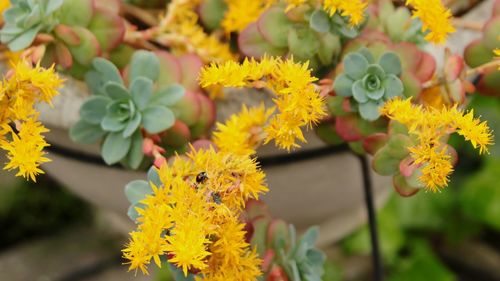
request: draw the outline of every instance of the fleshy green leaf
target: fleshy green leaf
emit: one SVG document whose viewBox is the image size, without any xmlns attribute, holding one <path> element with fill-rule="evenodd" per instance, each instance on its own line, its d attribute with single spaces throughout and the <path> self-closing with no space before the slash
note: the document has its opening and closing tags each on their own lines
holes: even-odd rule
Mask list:
<svg viewBox="0 0 500 281">
<path fill-rule="evenodd" d="M 143 125 L 147 132 L 153 134 L 161 132 L 173 126 L 175 121 L 175 117 L 172 111 L 166 107 L 158 106 L 147 107 L 143 112 Z"/>
<path fill-rule="evenodd" d="M 379 64 L 384 70 L 387 74 L 392 74 L 397 76 L 401 74 L 402 69 L 401 62 L 399 58 L 395 53 L 391 52 L 386 52 L 381 56 L 379 60 Z"/>
<path fill-rule="evenodd" d="M 368 101 L 368 91 L 364 89 L 363 85 L 362 80 L 357 80 L 352 86 L 352 90 L 353 96 L 356 101 L 360 103 L 364 103 Z"/>
<path fill-rule="evenodd" d="M 369 102 L 363 103 L 359 105 L 359 111 L 362 118 L 369 121 L 374 121 L 380 117 L 380 114 L 379 109 L 380 103 L 375 101 L 370 100 Z"/>
<path fill-rule="evenodd" d="M 347 97 L 352 96 L 352 89 L 354 81 L 345 74 L 339 74 L 335 79 L 333 84 L 333 88 L 336 94 L 343 97 Z"/>
<path fill-rule="evenodd" d="M 310 27 L 314 30 L 318 32 L 324 33 L 329 31 L 330 29 L 330 19 L 328 14 L 322 9 L 316 9 L 311 15 L 309 23 Z"/>
<path fill-rule="evenodd" d="M 137 129 L 134 134 L 132 136 L 132 142 L 129 153 L 128 153 L 127 157 L 128 163 L 132 169 L 138 169 L 142 162 L 144 158 L 143 147 L 143 138 L 141 132 Z"/>
<path fill-rule="evenodd" d="M 181 85 L 177 84 L 174 84 L 163 88 L 154 94 L 153 95 L 149 103 L 151 105 L 156 105 L 171 106 L 178 102 L 184 95 L 185 94 L 185 90 Z"/>
<path fill-rule="evenodd" d="M 362 55 L 357 53 L 349 53 L 344 59 L 343 63 L 345 72 L 351 79 L 356 80 L 363 78 L 366 72 L 366 70 L 369 64 L 367 59 Z"/>
<path fill-rule="evenodd" d="M 137 106 L 140 110 L 144 109 L 148 103 L 152 95 L 153 87 L 153 83 L 151 79 L 143 77 L 136 77 L 132 82 L 130 87 L 130 91 L 132 95 L 132 99 Z"/>
<path fill-rule="evenodd" d="M 94 76 L 90 78 L 98 79 L 97 78 L 104 82 L 103 84 L 108 82 L 109 81 L 113 81 L 118 83 L 123 84 L 123 81 L 119 71 L 118 70 L 114 64 L 109 61 L 105 59 L 97 57 L 99 58 L 93 58 L 92 64 L 93 68 L 99 73 L 98 77 L 94 75 Z"/>
<path fill-rule="evenodd" d="M 110 81 L 105 84 L 105 91 L 106 93 L 111 99 L 116 100 L 129 99 L 130 95 L 128 91 L 123 85 L 123 84 L 112 81 Z"/>
<path fill-rule="evenodd" d="M 103 96 L 94 96 L 86 100 L 84 104 L 80 108 L 79 112 L 82 119 L 91 124 L 98 125 L 107 113 L 107 106 L 112 101 L 108 98 Z"/>
<path fill-rule="evenodd" d="M 394 75 L 388 75 L 382 83 L 382 84 L 385 89 L 385 94 L 384 98 L 388 100 L 397 96 L 402 96 L 402 95 L 404 88 L 402 81 L 397 77 Z"/>
<path fill-rule="evenodd" d="M 140 112 L 136 112 L 136 113 L 132 119 L 128 121 L 128 122 L 123 132 L 123 137 L 129 137 L 136 132 L 140 125 L 142 120 L 142 117 Z"/>
<path fill-rule="evenodd" d="M 159 77 L 160 67 L 159 61 L 154 53 L 142 50 L 138 50 L 140 51 L 136 51 L 132 57 L 131 62 L 129 73 L 129 81 L 133 81 L 139 77 L 143 77 L 151 79 L 152 81 L 156 81 Z"/>
<path fill-rule="evenodd" d="M 102 129 L 109 132 L 117 132 L 121 131 L 125 128 L 126 124 L 126 123 L 120 120 L 115 117 L 108 114 L 102 119 L 101 124 L 100 123 Z"/>
<path fill-rule="evenodd" d="M 80 120 L 72 126 L 69 132 L 69 135 L 72 140 L 78 143 L 87 144 L 95 143 L 104 136 L 106 132 L 102 130 L 99 124 L 92 124 L 87 122 L 83 120 Z"/>
<path fill-rule="evenodd" d="M 117 163 L 124 158 L 127 154 L 130 148 L 131 144 L 131 138 L 124 138 L 120 132 L 115 132 L 107 135 L 101 149 L 101 153 L 104 160 L 108 165 L 111 165 Z"/>
<path fill-rule="evenodd" d="M 136 180 L 129 182 L 125 187 L 125 194 L 128 200 L 131 204 L 134 204 L 146 198 L 146 195 L 150 194 L 154 193 L 153 192 L 148 182 L 143 180 Z"/>
</svg>

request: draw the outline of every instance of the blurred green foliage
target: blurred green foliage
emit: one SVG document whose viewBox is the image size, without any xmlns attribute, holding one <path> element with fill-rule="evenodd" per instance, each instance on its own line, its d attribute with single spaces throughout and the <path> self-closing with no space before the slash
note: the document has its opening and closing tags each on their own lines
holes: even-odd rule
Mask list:
<svg viewBox="0 0 500 281">
<path fill-rule="evenodd" d="M 32 238 L 44 235 L 52 234 L 76 223 L 91 222 L 92 214 L 90 206 L 65 190 L 45 176 L 41 176 L 36 185 L 31 183 L 20 180 L 14 181 L 10 187 L 0 182 L 0 230 L 0 249 L 4 249 L 22 241 Z"/>
</svg>

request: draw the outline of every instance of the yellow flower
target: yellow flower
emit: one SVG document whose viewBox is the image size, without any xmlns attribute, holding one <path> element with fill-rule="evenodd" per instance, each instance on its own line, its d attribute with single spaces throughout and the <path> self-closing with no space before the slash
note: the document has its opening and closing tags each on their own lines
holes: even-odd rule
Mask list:
<svg viewBox="0 0 500 281">
<path fill-rule="evenodd" d="M 3 22 L 3 12 L 9 8 L 10 6 L 10 0 L 0 0 L 0 22 Z"/>
<path fill-rule="evenodd" d="M 147 275 L 147 268 L 152 258 L 160 268 L 161 264 L 160 256 L 167 256 L 170 263 L 180 268 L 187 277 L 188 271 L 197 271 L 209 281 L 214 271 L 223 270 L 225 274 L 233 274 L 241 279 L 235 279 L 230 275 L 222 275 L 232 280 L 256 280 L 250 278 L 261 275 L 259 266 L 260 262 L 255 253 L 250 251 L 249 245 L 245 241 L 245 232 L 239 219 L 248 199 L 257 199 L 260 194 L 266 192 L 267 188 L 264 184 L 264 175 L 254 160 L 246 155 L 236 155 L 210 149 L 191 152 L 185 156 L 176 156 L 170 164 L 165 164 L 157 171 L 162 185 L 158 187 L 151 184 L 153 193 L 140 202 L 142 207 L 135 208 L 139 214 L 137 230 L 130 233 L 130 240 L 123 252 L 124 258 L 128 260 L 129 270 L 140 270 Z"/>
<path fill-rule="evenodd" d="M 205 33 L 202 27 L 198 25 L 198 16 L 194 10 L 199 1 L 181 0 L 172 0 L 168 6 L 166 15 L 162 19 L 159 26 L 158 32 L 155 39 L 159 42 L 171 47 L 173 53 L 178 54 L 191 53 L 195 53 L 201 57 L 205 62 L 233 60 L 236 56 L 231 53 L 229 45 L 222 42 L 219 38 L 214 35 L 209 35 Z"/>
<path fill-rule="evenodd" d="M 252 251 L 249 244 L 244 239 L 245 235 L 244 224 L 240 223 L 236 217 L 230 217 L 225 223 L 221 225 L 217 233 L 218 240 L 209 247 L 213 254 L 209 257 L 208 264 L 208 268 L 203 273 L 203 277 L 196 278 L 196 280 L 205 280 L 203 281 L 220 280 L 255 281 L 261 275 L 260 266 L 262 262 L 258 257 L 255 251 Z"/>
<path fill-rule="evenodd" d="M 422 31 L 429 31 L 425 38 L 427 41 L 440 44 L 445 42 L 448 34 L 456 31 L 451 22 L 452 15 L 450 10 L 443 5 L 440 0 L 407 0 L 405 5 L 410 5 L 414 7 L 413 17 L 417 17 L 423 22 Z"/>
<path fill-rule="evenodd" d="M 347 1 L 343 0 L 323 0 L 323 9 L 329 12 L 330 16 L 334 15 L 339 9 L 341 11 L 340 15 L 342 16 L 349 17 L 349 22 L 351 26 L 355 26 L 361 24 L 364 19 L 364 13 L 367 6 L 366 2 L 362 0 L 351 0 Z"/>
<path fill-rule="evenodd" d="M 17 176 L 21 176 L 36 181 L 35 176 L 44 172 L 39 168 L 41 164 L 51 161 L 45 157 L 44 148 L 48 146 L 43 137 L 42 134 L 49 131 L 39 122 L 37 122 L 38 114 L 34 107 L 36 102 L 45 102 L 50 104 L 53 97 L 58 94 L 57 89 L 62 86 L 63 81 L 55 73 L 53 66 L 48 69 L 44 69 L 37 64 L 34 68 L 30 63 L 22 60 L 13 65 L 8 78 L 1 82 L 0 97 L 0 147 L 7 151 L 7 156 L 10 162 L 3 168 L 7 170 L 18 169 Z M 20 130 L 17 134 L 10 127 L 7 123 L 16 123 Z M 10 135 L 11 141 L 6 140 L 7 135 Z"/>
<path fill-rule="evenodd" d="M 453 170 L 447 144 L 442 141 L 450 134 L 456 132 L 472 144 L 474 148 L 479 148 L 479 154 L 487 152 L 487 147 L 493 143 L 491 132 L 486 123 L 474 118 L 473 111 L 466 113 L 458 110 L 456 106 L 450 108 L 444 107 L 440 108 L 424 107 L 411 104 L 411 99 L 404 100 L 396 98 L 387 102 L 381 109 L 381 114 L 406 126 L 411 134 L 416 136 L 418 141 L 417 145 L 408 149 L 415 163 L 423 166 L 420 181 L 424 184 L 426 188 L 435 192 L 447 185 L 449 180 L 448 178 Z"/>
<path fill-rule="evenodd" d="M 244 104 L 241 111 L 237 115 L 232 115 L 228 121 L 225 124 L 217 123 L 216 130 L 213 134 L 213 141 L 219 150 L 230 153 L 249 156 L 255 154 L 255 149 L 263 140 L 263 129 L 269 117 L 274 109 L 265 109 L 264 104 L 259 107 L 248 109 Z"/>
<path fill-rule="evenodd" d="M 243 30 L 251 23 L 256 21 L 262 13 L 270 7 L 274 2 L 273 0 L 225 0 L 228 7 L 227 11 L 224 15 L 221 25 L 226 33 L 239 32 Z"/>
<path fill-rule="evenodd" d="M 45 173 L 38 167 L 42 164 L 51 161 L 45 157 L 46 153 L 42 150 L 48 145 L 41 134 L 49 131 L 38 122 L 33 119 L 28 119 L 20 126 L 20 130 L 17 135 L 8 124 L 4 124 L 0 135 L 10 134 L 11 138 L 11 141 L 2 140 L 0 143 L 0 147 L 7 152 L 8 163 L 5 165 L 4 170 L 18 169 L 16 176 L 21 176 L 27 179 L 30 179 L 36 182 L 36 175 Z"/>
<path fill-rule="evenodd" d="M 205 236 L 204 227 L 205 222 L 196 218 L 196 217 L 187 213 L 182 220 L 178 220 L 173 231 L 173 235 L 166 237 L 168 243 L 166 247 L 167 251 L 172 253 L 172 257 L 168 260 L 182 269 L 186 276 L 189 269 L 194 269 L 202 270 L 208 266 L 204 261 L 211 253 L 207 251 L 210 240 Z"/>
<path fill-rule="evenodd" d="M 302 127 L 312 125 L 320 121 L 326 114 L 324 110 L 324 100 L 320 95 L 313 83 L 318 79 L 312 76 L 307 63 L 301 64 L 293 62 L 293 58 L 285 61 L 278 58 L 265 57 L 259 62 L 247 59 L 241 64 L 231 61 L 221 64 L 212 64 L 201 71 L 200 78 L 200 86 L 205 87 L 220 85 L 227 87 L 267 87 L 275 93 L 276 97 L 274 101 L 278 110 L 277 114 L 263 130 L 268 133 L 265 143 L 274 140 L 279 147 L 287 149 L 298 146 L 295 140 L 306 141 L 300 131 Z"/>
</svg>

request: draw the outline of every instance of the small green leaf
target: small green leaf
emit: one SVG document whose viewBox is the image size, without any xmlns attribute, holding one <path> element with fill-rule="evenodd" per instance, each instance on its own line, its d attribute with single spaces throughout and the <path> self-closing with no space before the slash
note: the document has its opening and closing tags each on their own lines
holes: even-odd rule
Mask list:
<svg viewBox="0 0 500 281">
<path fill-rule="evenodd" d="M 152 183 L 158 187 L 162 186 L 162 183 L 159 176 L 157 168 L 155 166 L 151 166 L 147 173 L 147 177 L 148 181 L 152 182 Z"/>
<path fill-rule="evenodd" d="M 84 104 L 80 108 L 79 112 L 82 119 L 91 124 L 98 125 L 105 116 L 107 111 L 107 107 L 111 100 L 109 98 L 102 96 L 94 96 L 86 100 Z"/>
<path fill-rule="evenodd" d="M 363 85 L 362 80 L 357 80 L 352 86 L 352 90 L 353 96 L 356 101 L 360 103 L 364 103 L 368 101 L 368 91 L 364 89 Z"/>
<path fill-rule="evenodd" d="M 104 86 L 105 92 L 110 98 L 114 100 L 118 100 L 129 99 L 130 95 L 128 91 L 123 85 L 123 84 L 112 81 L 108 81 Z"/>
<path fill-rule="evenodd" d="M 184 96 L 185 92 L 185 90 L 181 85 L 177 84 L 174 84 L 163 88 L 154 94 L 153 95 L 149 103 L 150 105 L 154 105 L 171 106 L 175 104 Z"/>
<path fill-rule="evenodd" d="M 118 70 L 114 64 L 107 60 L 99 57 L 93 59 L 92 64 L 93 68 L 100 74 L 99 77 L 94 76 L 90 78 L 98 78 L 102 81 L 104 81 L 103 84 L 109 81 L 113 81 L 118 83 L 123 84 L 123 81 L 119 71 Z"/>
<path fill-rule="evenodd" d="M 257 21 L 258 29 L 261 34 L 267 42 L 276 47 L 283 48 L 288 46 L 289 39 L 287 38 L 288 36 L 289 30 L 293 27 L 293 23 L 289 19 L 282 8 L 274 6 L 262 14 Z"/>
<path fill-rule="evenodd" d="M 318 51 L 320 46 L 320 43 L 314 31 L 308 28 L 294 28 L 289 30 L 288 37 L 288 45 L 291 53 L 296 56 L 303 58 L 309 59 L 313 57 Z"/>
<path fill-rule="evenodd" d="M 373 91 L 369 91 L 367 92 L 367 96 L 372 100 L 378 100 L 384 96 L 385 90 L 383 87 Z"/>
<path fill-rule="evenodd" d="M 141 133 L 138 129 L 132 136 L 132 142 L 130 150 L 127 156 L 128 163 L 132 169 L 138 169 L 142 162 L 144 158 L 143 147 L 143 138 Z"/>
<path fill-rule="evenodd" d="M 374 64 L 375 60 L 372 53 L 371 52 L 368 48 L 364 47 L 361 47 L 357 52 L 364 56 L 370 64 Z"/>
<path fill-rule="evenodd" d="M 132 99 L 139 109 L 139 110 L 143 110 L 145 108 L 149 101 L 152 95 L 153 86 L 153 82 L 151 79 L 143 77 L 136 77 L 132 82 L 130 87 L 130 91 L 132 95 Z"/>
<path fill-rule="evenodd" d="M 403 83 L 402 82 L 399 78 L 394 75 L 388 75 L 385 79 L 382 84 L 385 89 L 385 93 L 384 98 L 387 100 L 391 99 L 397 96 L 402 96 L 404 89 Z"/>
<path fill-rule="evenodd" d="M 102 129 L 105 131 L 112 132 L 118 132 L 123 130 L 127 124 L 124 122 L 120 120 L 115 117 L 108 114 L 102 120 L 100 124 Z"/>
<path fill-rule="evenodd" d="M 376 76 L 381 79 L 385 77 L 386 75 L 386 74 L 383 68 L 380 66 L 376 64 L 371 64 L 367 67 L 366 72 L 366 73 L 375 75 Z"/>
<path fill-rule="evenodd" d="M 69 135 L 72 140 L 78 143 L 87 144 L 95 143 L 107 133 L 101 129 L 100 125 L 92 124 L 87 122 L 83 120 L 80 120 L 70 128 Z"/>
<path fill-rule="evenodd" d="M 146 195 L 150 194 L 154 193 L 153 192 L 148 182 L 143 180 L 136 180 L 129 182 L 125 187 L 125 194 L 128 200 L 131 204 L 134 204 L 146 198 Z"/>
<path fill-rule="evenodd" d="M 401 74 L 402 69 L 401 62 L 398 56 L 393 52 L 386 52 L 381 56 L 379 60 L 379 64 L 384 70 L 387 74 L 392 74 L 398 76 Z"/>
<path fill-rule="evenodd" d="M 143 112 L 143 125 L 147 132 L 153 134 L 161 132 L 173 126 L 175 121 L 175 117 L 172 111 L 166 107 L 158 106 L 147 107 Z"/>
<path fill-rule="evenodd" d="M 14 38 L 13 39 L 6 42 L 3 39 L 3 34 L 2 37 L 2 42 L 6 43 L 7 43 L 10 50 L 13 51 L 19 51 L 24 49 L 30 45 L 34 40 L 39 31 L 42 26 L 38 25 L 34 27 L 25 31 Z"/>
<path fill-rule="evenodd" d="M 139 77 L 143 77 L 151 79 L 152 81 L 156 81 L 159 77 L 160 67 L 159 61 L 155 54 L 148 51 L 140 50 L 136 51 L 132 57 L 131 62 L 129 74 L 129 81 L 133 81 Z"/>
<path fill-rule="evenodd" d="M 366 72 L 366 70 L 369 64 L 367 59 L 362 55 L 357 53 L 349 53 L 344 59 L 343 63 L 345 72 L 351 79 L 356 80 L 363 78 Z"/>
<path fill-rule="evenodd" d="M 359 111 L 362 118 L 369 121 L 374 121 L 380 117 L 379 106 L 382 104 L 378 102 L 370 100 L 369 102 L 363 103 L 359 105 Z"/>
<path fill-rule="evenodd" d="M 333 88 L 336 94 L 343 97 L 348 97 L 352 96 L 352 89 L 354 81 L 345 74 L 339 74 L 335 79 L 333 84 Z"/>
<path fill-rule="evenodd" d="M 118 132 L 114 132 L 107 135 L 105 140 L 101 149 L 101 153 L 104 160 L 108 165 L 111 165 L 117 163 L 124 158 L 127 154 L 130 148 L 131 144 L 131 138 L 123 138 L 122 134 Z"/>
<path fill-rule="evenodd" d="M 140 216 L 141 215 L 137 212 L 136 208 L 144 208 L 144 204 L 138 203 L 136 203 L 132 205 L 128 208 L 127 214 L 130 219 L 135 222 Z"/>
<path fill-rule="evenodd" d="M 123 137 L 129 137 L 136 132 L 140 125 L 142 120 L 142 116 L 140 112 L 136 112 L 136 113 L 132 119 L 128 121 L 128 122 L 123 132 Z"/>
<path fill-rule="evenodd" d="M 322 9 L 316 9 L 311 15 L 309 24 L 312 29 L 318 32 L 324 33 L 329 31 L 331 26 L 330 21 L 329 15 Z"/>
</svg>

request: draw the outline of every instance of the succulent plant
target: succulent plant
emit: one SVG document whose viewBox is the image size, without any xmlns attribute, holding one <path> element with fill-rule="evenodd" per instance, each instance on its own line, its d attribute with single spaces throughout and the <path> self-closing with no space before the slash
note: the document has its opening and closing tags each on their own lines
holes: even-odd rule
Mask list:
<svg viewBox="0 0 500 281">
<path fill-rule="evenodd" d="M 326 258 L 324 254 L 314 246 L 318 233 L 318 227 L 309 228 L 298 240 L 295 228 L 291 225 L 287 225 L 283 220 L 272 219 L 264 204 L 259 201 L 248 201 L 246 209 L 246 218 L 252 229 L 251 244 L 257 247 L 259 254 L 264 259 L 263 268 L 266 281 L 291 280 L 320 281 L 324 272 L 323 267 Z"/>
<path fill-rule="evenodd" d="M 7 43 L 11 50 L 21 50 L 32 45 L 37 35 L 44 32 L 45 36 L 44 40 L 37 42 L 38 51 L 33 53 L 37 55 L 32 59 L 36 61 L 41 60 L 43 65 L 47 66 L 56 63 L 66 69 L 77 78 L 82 78 L 90 65 L 93 58 L 110 53 L 119 46 L 123 39 L 125 31 L 125 25 L 123 20 L 119 15 L 119 0 L 44 0 L 38 1 L 20 0 L 12 2 L 12 7 L 5 12 L 5 25 L 0 32 L 0 38 L 3 43 Z"/>
<path fill-rule="evenodd" d="M 75 141 L 85 143 L 95 142 L 103 136 L 102 154 L 104 161 L 108 164 L 113 164 L 121 161 L 125 165 L 135 169 L 139 167 L 143 159 L 142 143 L 143 139 L 141 129 L 150 134 L 157 134 L 165 131 L 173 126 L 176 118 L 171 108 L 176 103 L 184 96 L 184 88 L 179 85 L 173 85 L 155 88 L 154 82 L 158 80 L 160 69 L 160 63 L 155 54 L 145 51 L 136 51 L 132 57 L 128 74 L 129 87 L 127 88 L 117 68 L 110 62 L 101 58 L 95 58 L 92 63 L 93 69 L 86 76 L 86 80 L 93 94 L 82 106 L 80 110 L 81 120 L 71 129 L 70 134 Z"/>
<path fill-rule="evenodd" d="M 0 36 L 1 42 L 8 45 L 11 50 L 18 51 L 27 47 L 32 43 L 39 32 L 50 32 L 59 22 L 55 14 L 62 5 L 64 0 L 11 0 L 11 7 L 4 12 L 4 18 L 5 24 L 1 31 Z"/>
<path fill-rule="evenodd" d="M 304 61 L 308 60 L 313 68 L 323 65 L 329 65 L 336 62 L 337 57 L 340 53 L 342 44 L 344 39 L 353 38 L 357 36 L 362 26 L 355 28 L 350 27 L 346 18 L 342 17 L 337 14 L 331 16 L 326 12 L 319 8 L 293 9 L 285 14 L 285 7 L 281 5 L 272 7 L 262 14 L 256 22 L 251 24 L 239 34 L 238 41 L 240 50 L 246 55 L 252 57 L 260 57 L 265 54 L 277 56 L 292 55 L 295 59 Z"/>
<path fill-rule="evenodd" d="M 417 18 L 412 17 L 410 10 L 405 6 L 395 7 L 393 2 L 389 0 L 383 0 L 378 2 L 378 11 L 376 15 L 370 18 L 374 22 L 370 22 L 367 27 L 377 29 L 387 34 L 390 38 L 392 42 L 410 42 L 419 45 L 425 44 L 425 35 L 422 31 L 422 22 Z"/>
<path fill-rule="evenodd" d="M 381 55 L 377 63 L 372 55 L 365 47 L 357 52 L 348 54 L 343 61 L 344 72 L 336 77 L 333 87 L 337 95 L 344 97 L 351 97 L 355 100 L 357 110 L 362 118 L 369 121 L 374 121 L 380 117 L 379 108 L 387 100 L 403 94 L 403 85 L 398 76 L 401 74 L 401 62 L 398 56 L 392 52 L 387 52 Z"/>
</svg>

